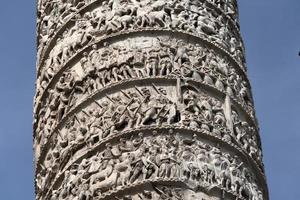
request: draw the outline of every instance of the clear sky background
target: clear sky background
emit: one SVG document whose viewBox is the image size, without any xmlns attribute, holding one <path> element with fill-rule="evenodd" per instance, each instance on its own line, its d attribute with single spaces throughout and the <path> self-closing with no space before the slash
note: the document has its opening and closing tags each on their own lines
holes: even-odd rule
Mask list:
<svg viewBox="0 0 300 200">
<path fill-rule="evenodd" d="M 240 8 L 241 30 L 246 46 L 249 75 L 252 85 L 256 108 L 261 130 L 264 154 L 264 158 L 271 200 L 300 200 L 300 195 L 299 183 L 300 179 L 300 115 L 300 58 L 298 54 L 300 47 L 300 0 L 239 0 Z M 35 65 L 35 0 L 1 0 L 0 13 L 0 111 L 0 200 L 34 200 L 33 177 L 32 128 L 32 101 L 34 93 Z"/>
</svg>

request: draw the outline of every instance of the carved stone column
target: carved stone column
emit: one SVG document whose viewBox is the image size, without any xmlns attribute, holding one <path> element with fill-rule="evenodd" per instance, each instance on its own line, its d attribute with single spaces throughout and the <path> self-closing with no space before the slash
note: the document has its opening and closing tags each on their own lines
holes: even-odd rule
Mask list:
<svg viewBox="0 0 300 200">
<path fill-rule="evenodd" d="M 225 199 L 268 200 L 268 193 L 264 172 L 258 126 L 254 110 L 249 81 L 247 77 L 243 44 L 239 32 L 237 4 L 235 0 L 204 0 L 192 1 L 158 0 L 154 1 L 140 0 L 61 0 L 57 1 L 38 0 L 38 21 L 37 25 L 38 39 L 36 94 L 34 108 L 34 142 L 36 173 L 36 200 L 81 200 L 102 199 L 113 200 L 182 199 L 189 200 L 193 199 L 218 200 Z"/>
</svg>

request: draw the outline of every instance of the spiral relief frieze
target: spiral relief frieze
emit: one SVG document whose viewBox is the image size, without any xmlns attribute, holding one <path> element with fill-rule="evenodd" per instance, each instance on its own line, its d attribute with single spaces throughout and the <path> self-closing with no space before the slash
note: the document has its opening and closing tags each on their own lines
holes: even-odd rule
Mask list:
<svg viewBox="0 0 300 200">
<path fill-rule="evenodd" d="M 82 52 L 82 58 L 64 65 L 69 67 L 54 77 L 47 80 L 50 81 L 49 86 L 41 87 L 38 92 L 36 108 L 41 104 L 47 105 L 51 102 L 51 98 L 45 99 L 46 93 L 52 92 L 51 85 L 55 84 L 56 90 L 62 90 L 62 87 L 73 87 L 77 85 L 88 87 L 88 81 L 92 87 L 88 88 L 88 94 L 92 91 L 106 86 L 112 83 L 133 78 L 152 76 L 175 76 L 190 79 L 195 79 L 204 83 L 215 87 L 221 91 L 227 93 L 235 98 L 249 111 L 250 115 L 254 116 L 252 109 L 252 99 L 247 80 L 238 75 L 237 71 L 226 57 L 220 55 L 215 51 L 211 50 L 207 47 L 204 48 L 199 44 L 191 46 L 192 41 L 188 42 L 184 40 L 164 36 L 156 38 L 150 37 L 142 37 L 128 39 L 128 43 L 118 42 L 110 44 L 111 48 L 107 48 L 106 41 L 100 48 L 95 44 L 87 51 Z M 147 42 L 148 47 L 143 50 L 137 50 L 140 40 Z M 56 80 L 61 77 L 67 80 L 69 86 L 64 82 L 60 85 L 61 80 Z M 184 53 L 185 58 L 181 59 L 176 58 Z M 93 76 L 99 76 L 97 80 L 93 80 Z M 151 68 L 151 62 L 157 66 Z M 67 93 L 64 98 L 70 100 Z M 141 58 L 133 58 L 138 54 Z M 185 46 L 180 49 L 177 48 L 181 46 Z M 165 52 L 159 50 L 164 48 Z M 82 89 L 87 91 L 87 88 Z M 58 82 L 57 85 L 54 81 Z M 41 85 L 47 85 L 46 83 Z M 184 65 L 181 67 L 177 66 Z"/>
<path fill-rule="evenodd" d="M 74 16 L 70 14 L 65 17 L 69 20 L 65 20 L 59 19 L 66 22 L 61 25 L 53 22 L 47 17 L 47 26 L 50 22 L 52 30 L 50 35 L 47 30 L 40 31 L 42 36 L 45 32 L 47 38 L 41 37 L 39 52 L 40 66 L 46 65 L 43 70 L 47 69 L 50 72 L 50 65 L 56 65 L 62 62 L 67 57 L 86 45 L 90 41 L 103 36 L 118 32 L 125 32 L 133 30 L 140 30 L 146 28 L 161 28 L 173 30 L 184 30 L 188 33 L 193 33 L 200 37 L 208 38 L 210 41 L 214 42 L 227 50 L 235 56 L 239 61 L 243 62 L 243 45 L 238 36 L 239 34 L 238 30 L 226 15 L 219 13 L 212 7 L 203 6 L 204 2 L 192 3 L 179 5 L 171 1 L 167 2 L 159 1 L 155 3 L 141 1 L 140 3 L 136 2 L 130 4 L 128 3 L 100 1 L 94 1 L 84 7 L 73 14 Z M 56 32 L 52 25 L 60 27 Z M 123 6 L 127 6 L 129 10 L 122 10 Z M 67 11 L 70 12 L 73 10 L 67 7 Z M 159 19 L 160 14 L 163 19 Z M 223 23 L 228 25 L 221 26 Z"/>
<path fill-rule="evenodd" d="M 239 32 L 238 9 L 236 0 L 161 1 L 139 0 L 70 0 L 48 1 L 39 0 L 37 4 L 38 14 L 37 28 L 38 38 L 36 93 L 34 107 L 34 124 L 35 178 L 36 200 L 92 200 L 106 200 L 183 199 L 190 200 L 194 199 L 217 200 L 223 199 L 260 200 L 269 199 L 263 165 L 261 144 L 250 84 L 247 75 L 243 43 Z"/>
</svg>

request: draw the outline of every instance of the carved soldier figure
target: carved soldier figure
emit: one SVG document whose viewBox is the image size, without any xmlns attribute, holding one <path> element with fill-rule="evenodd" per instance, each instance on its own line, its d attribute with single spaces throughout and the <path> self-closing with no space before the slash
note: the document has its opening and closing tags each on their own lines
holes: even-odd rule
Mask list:
<svg viewBox="0 0 300 200">
<path fill-rule="evenodd" d="M 209 104 L 209 99 L 203 99 L 200 103 L 200 107 L 202 110 L 204 118 L 208 120 L 211 120 L 213 116 L 212 109 L 212 107 L 210 103 Z"/>
<path fill-rule="evenodd" d="M 146 58 L 145 69 L 145 73 L 144 75 L 145 77 L 150 76 L 156 76 L 157 74 L 158 61 L 158 59 L 156 55 L 152 56 L 151 53 L 147 59 Z"/>
<path fill-rule="evenodd" d="M 56 92 L 60 92 L 60 98 L 59 105 L 57 109 L 58 111 L 58 120 L 60 120 L 63 116 L 65 114 L 65 110 L 68 108 L 69 100 L 69 96 L 72 90 L 72 87 L 71 82 L 67 83 L 65 82 L 65 78 L 63 77 L 61 77 L 59 82 L 56 86 Z"/>
<path fill-rule="evenodd" d="M 173 66 L 171 60 L 169 56 L 164 56 L 166 57 L 162 57 L 160 60 L 159 69 L 160 67 L 160 73 L 158 73 L 162 76 L 163 75 L 167 75 L 171 73 L 172 71 Z"/>
<path fill-rule="evenodd" d="M 140 157 L 138 156 L 142 156 L 142 155 L 145 151 L 145 147 L 141 147 L 140 152 L 142 153 L 138 155 L 135 158 L 135 159 L 132 164 L 133 166 L 131 175 L 129 181 L 132 183 L 138 179 L 143 173 L 144 164 L 144 160 Z"/>
<path fill-rule="evenodd" d="M 175 49 L 176 49 L 176 54 L 174 58 L 174 63 L 175 61 L 174 68 L 176 70 L 177 70 L 181 68 L 183 62 L 188 61 L 189 59 L 189 57 L 187 53 L 188 53 L 186 48 L 183 44 L 183 42 L 179 40 L 174 46 L 171 47 Z"/>
<path fill-rule="evenodd" d="M 34 108 L 34 137 L 37 199 L 64 200 L 119 199 L 134 200 L 225 199 L 237 199 L 264 200 L 268 199 L 263 172 L 262 158 L 250 88 L 245 72 L 245 64 L 243 44 L 239 34 L 237 6 L 235 0 L 184 1 L 166 0 L 110 0 L 106 1 L 90 0 L 38 0 L 38 34 L 37 89 Z"/>
<path fill-rule="evenodd" d="M 81 191 L 80 190 L 78 200 L 92 200 L 93 198 L 93 197 L 90 191 L 89 190 L 89 186 L 88 184 L 84 184 Z"/>
<path fill-rule="evenodd" d="M 146 125 L 144 124 L 147 123 L 152 120 L 154 120 L 157 113 L 157 109 L 161 107 L 158 106 L 158 103 L 154 97 L 152 97 L 150 92 L 149 89 L 145 88 L 143 88 L 142 91 L 143 91 L 143 95 L 145 98 L 145 99 L 141 107 L 144 114 L 144 117 L 141 122 L 142 125 Z"/>
<path fill-rule="evenodd" d="M 112 145 L 109 143 L 106 144 L 106 149 L 103 151 L 102 156 L 103 157 L 102 160 L 103 165 L 102 163 L 103 168 L 107 168 L 105 167 L 107 166 L 109 161 L 112 160 L 113 160 L 114 156 L 113 152 L 112 151 Z"/>
</svg>

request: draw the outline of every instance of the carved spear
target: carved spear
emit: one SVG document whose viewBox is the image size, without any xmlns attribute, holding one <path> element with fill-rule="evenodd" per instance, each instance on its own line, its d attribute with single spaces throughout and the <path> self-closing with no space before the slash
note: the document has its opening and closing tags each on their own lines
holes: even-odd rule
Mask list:
<svg viewBox="0 0 300 200">
<path fill-rule="evenodd" d="M 105 95 L 107 98 L 108 99 L 113 103 L 116 103 L 107 95 Z"/>
<path fill-rule="evenodd" d="M 165 95 L 158 90 L 156 85 L 153 83 L 152 82 L 152 86 L 157 93 L 158 94 L 162 96 L 166 99 L 171 102 L 174 102 L 171 100 Z"/>
<path fill-rule="evenodd" d="M 81 111 L 88 117 L 90 117 L 90 115 L 84 110 Z"/>
<path fill-rule="evenodd" d="M 136 109 L 132 118 L 133 119 L 134 119 L 137 113 L 141 107 L 144 101 L 140 103 L 138 108 Z"/>
<path fill-rule="evenodd" d="M 123 95 L 129 99 L 132 99 L 122 90 L 120 90 Z"/>
<path fill-rule="evenodd" d="M 166 106 L 167 105 L 163 105 L 163 106 L 157 114 L 157 117 L 159 117 L 159 116 L 162 112 Z"/>
<path fill-rule="evenodd" d="M 60 137 L 61 140 L 63 140 L 63 138 L 60 131 L 58 130 L 57 132 L 59 137 Z"/>
<path fill-rule="evenodd" d="M 74 114 L 74 117 L 76 121 L 80 124 L 81 124 L 76 114 Z"/>
<path fill-rule="evenodd" d="M 130 105 L 132 103 L 133 103 L 134 100 L 132 98 L 131 100 L 126 106 L 124 109 L 124 111 L 122 111 L 122 112 L 120 116 L 121 116 L 125 113 L 127 109 Z"/>
<path fill-rule="evenodd" d="M 140 90 L 135 86 L 136 87 L 134 87 L 143 98 L 144 96 Z"/>
<path fill-rule="evenodd" d="M 161 95 L 163 94 L 158 90 L 156 85 L 153 83 L 152 82 L 152 86 L 157 93 Z"/>
<path fill-rule="evenodd" d="M 158 186 L 153 186 L 154 190 L 156 190 L 159 194 L 164 195 L 166 195 L 165 192 L 164 192 L 157 187 Z M 180 200 L 181 198 L 176 195 L 173 194 L 176 199 Z"/>
<path fill-rule="evenodd" d="M 97 106 L 98 105 L 102 110 L 103 108 L 100 103 L 95 100 L 94 99 L 94 104 L 95 102 Z"/>
</svg>

